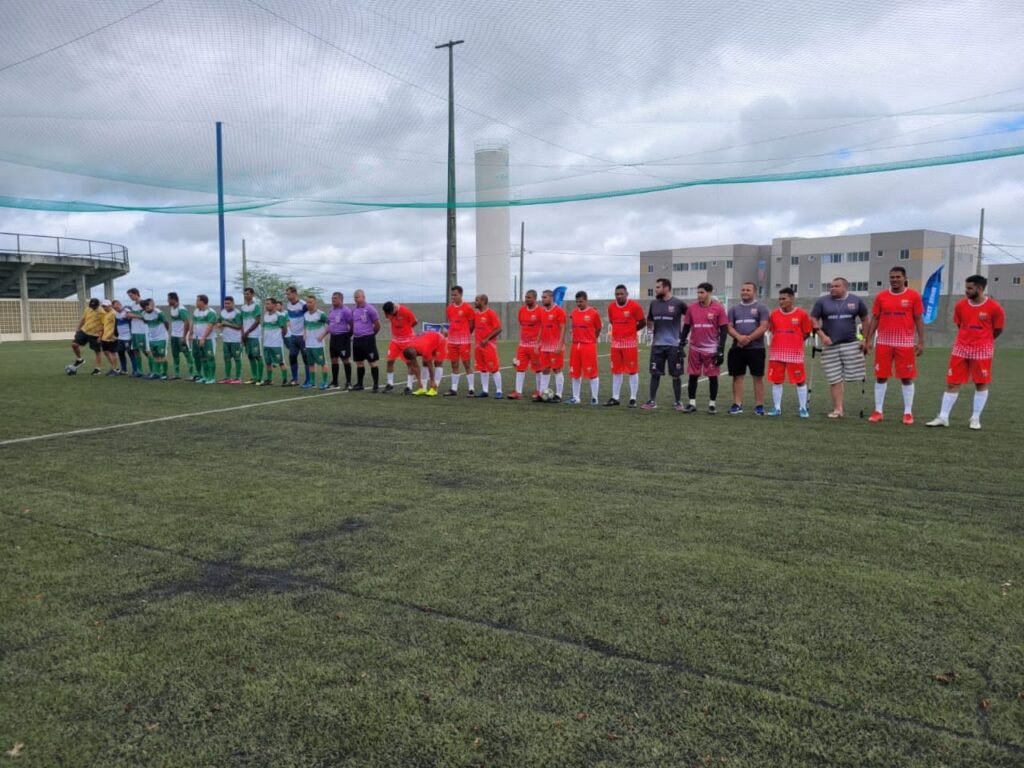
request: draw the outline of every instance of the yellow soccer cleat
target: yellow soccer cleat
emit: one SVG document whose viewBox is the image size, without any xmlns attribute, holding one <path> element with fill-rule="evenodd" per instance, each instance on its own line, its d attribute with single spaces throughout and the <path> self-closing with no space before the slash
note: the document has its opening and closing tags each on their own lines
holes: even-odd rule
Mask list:
<svg viewBox="0 0 1024 768">
<path fill-rule="evenodd" d="M 413 396 L 423 396 L 428 394 L 426 390 L 422 387 L 412 392 Z"/>
<path fill-rule="evenodd" d="M 431 397 L 435 397 L 439 394 L 435 388 L 429 388 L 425 393 L 426 396 Z"/>
</svg>

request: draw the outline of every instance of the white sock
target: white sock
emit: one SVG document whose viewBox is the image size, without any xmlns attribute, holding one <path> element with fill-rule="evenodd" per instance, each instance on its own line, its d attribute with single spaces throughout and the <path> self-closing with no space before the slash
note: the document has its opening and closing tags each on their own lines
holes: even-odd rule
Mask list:
<svg viewBox="0 0 1024 768">
<path fill-rule="evenodd" d="M 887 382 L 876 382 L 874 389 L 875 399 L 875 411 L 881 413 L 883 412 L 885 396 L 887 387 Z"/>
<path fill-rule="evenodd" d="M 630 375 L 629 379 L 630 399 L 633 400 L 637 400 L 640 380 L 639 373 Z"/>
<path fill-rule="evenodd" d="M 799 406 L 802 409 L 806 409 L 808 400 L 808 389 L 806 384 L 797 386 L 797 391 Z"/>
<path fill-rule="evenodd" d="M 564 388 L 564 373 L 562 372 L 555 373 L 556 393 L 560 398 L 563 394 Z"/>
<path fill-rule="evenodd" d="M 412 389 L 416 381 L 414 376 L 410 375 L 407 375 L 407 385 L 406 383 L 407 388 Z"/>
<path fill-rule="evenodd" d="M 958 392 L 945 392 L 943 395 L 939 415 L 943 420 L 948 420 L 951 412 L 958 398 Z"/>
<path fill-rule="evenodd" d="M 590 379 L 590 387 L 591 395 L 592 399 L 597 399 L 599 394 L 599 377 L 595 377 Z"/>
<path fill-rule="evenodd" d="M 611 397 L 617 400 L 620 398 L 620 394 L 622 382 L 622 374 L 612 374 L 612 388 Z"/>
<path fill-rule="evenodd" d="M 386 375 L 386 383 L 393 386 L 394 384 L 394 372 L 388 372 Z"/>
<path fill-rule="evenodd" d="M 976 391 L 974 395 L 972 418 L 979 419 L 988 399 L 988 390 L 984 390 L 982 391 Z"/>
<path fill-rule="evenodd" d="M 548 387 L 549 382 L 550 378 L 550 374 L 542 373 L 538 375 L 539 384 L 538 384 L 540 392 L 544 392 Z"/>
<path fill-rule="evenodd" d="M 694 406 L 696 406 L 696 400 L 692 398 L 688 400 L 689 405 Z"/>
<path fill-rule="evenodd" d="M 444 373 L 443 369 L 440 365 L 435 368 L 435 372 L 434 378 L 435 388 L 440 386 L 443 379 Z"/>
<path fill-rule="evenodd" d="M 489 388 L 489 374 L 482 371 L 478 373 L 480 382 L 479 391 L 484 393 L 488 392 Z"/>
<path fill-rule="evenodd" d="M 493 381 L 496 394 L 502 394 L 502 381 L 500 372 L 495 372 L 491 373 L 491 377 Z"/>
<path fill-rule="evenodd" d="M 772 394 L 775 410 L 781 410 L 782 397 L 783 393 L 783 384 L 772 384 Z"/>
<path fill-rule="evenodd" d="M 451 377 L 451 389 L 456 392 L 458 391 L 460 381 L 462 374 L 457 373 L 453 370 Z"/>
<path fill-rule="evenodd" d="M 525 372 L 518 372 L 517 370 L 515 378 L 515 392 L 522 394 L 522 392 L 526 376 Z"/>
<path fill-rule="evenodd" d="M 912 384 L 902 386 L 902 390 L 904 405 L 904 413 L 908 414 L 912 413 L 913 404 L 914 398 L 915 386 L 912 382 Z"/>
<path fill-rule="evenodd" d="M 466 374 L 467 378 L 468 389 L 471 391 L 475 391 L 475 380 L 476 372 L 470 372 Z"/>
<path fill-rule="evenodd" d="M 571 379 L 572 397 L 577 400 L 579 400 L 581 393 L 581 389 L 582 379 L 576 378 Z"/>
</svg>

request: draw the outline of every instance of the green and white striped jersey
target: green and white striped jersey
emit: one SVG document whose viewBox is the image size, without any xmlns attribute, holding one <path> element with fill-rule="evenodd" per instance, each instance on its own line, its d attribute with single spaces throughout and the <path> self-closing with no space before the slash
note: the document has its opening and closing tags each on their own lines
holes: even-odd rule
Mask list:
<svg viewBox="0 0 1024 768">
<path fill-rule="evenodd" d="M 162 311 L 158 310 L 149 312 L 143 312 L 142 317 L 147 327 L 148 336 L 148 340 L 152 342 L 166 341 L 168 337 L 166 325 L 166 319 Z"/>
<path fill-rule="evenodd" d="M 323 333 L 328 321 L 328 316 L 323 310 L 317 310 L 313 312 L 308 312 L 304 313 L 305 347 L 313 349 L 323 348 L 323 340 L 318 337 Z"/>
</svg>

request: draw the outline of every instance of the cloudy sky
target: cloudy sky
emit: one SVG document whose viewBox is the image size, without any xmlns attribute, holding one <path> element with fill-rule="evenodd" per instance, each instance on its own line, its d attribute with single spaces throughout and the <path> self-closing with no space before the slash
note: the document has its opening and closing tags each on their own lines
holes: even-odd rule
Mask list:
<svg viewBox="0 0 1024 768">
<path fill-rule="evenodd" d="M 870 0 L 860 2 L 632 0 L 622 2 L 327 0 L 6 0 L 0 40 L 0 191 L 0 230 L 118 241 L 128 246 L 134 267 L 117 291 L 133 283 L 147 292 L 217 292 L 217 217 L 152 211 L 173 206 L 206 213 L 215 202 L 214 122 L 224 122 L 227 219 L 229 274 L 238 271 L 243 237 L 252 263 L 331 290 L 364 287 L 373 299 L 439 300 L 444 292 L 445 212 L 432 206 L 444 201 L 446 188 L 447 54 L 432 47 L 453 38 L 467 41 L 455 49 L 458 200 L 473 202 L 473 151 L 481 142 L 508 142 L 513 200 L 559 199 L 680 183 L 889 163 L 1008 149 L 1024 145 L 1024 5 L 1015 0 L 928 3 Z M 879 174 L 761 184 L 711 185 L 645 194 L 511 208 L 511 241 L 525 221 L 528 286 L 563 283 L 605 295 L 620 281 L 636 286 L 640 250 L 923 227 L 975 235 L 979 209 L 986 208 L 986 239 L 1006 247 L 987 249 L 997 259 L 1024 258 L 1024 156 Z M 458 214 L 460 282 L 474 287 L 475 217 L 472 207 Z M 119 212 L 78 213 L 98 205 L 125 207 Z"/>
</svg>

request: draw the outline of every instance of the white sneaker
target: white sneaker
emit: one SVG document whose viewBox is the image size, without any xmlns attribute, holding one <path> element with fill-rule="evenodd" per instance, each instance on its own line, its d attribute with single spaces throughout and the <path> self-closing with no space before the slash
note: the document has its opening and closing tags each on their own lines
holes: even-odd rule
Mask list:
<svg viewBox="0 0 1024 768">
<path fill-rule="evenodd" d="M 982 428 L 981 425 L 980 418 L 976 417 L 971 417 L 969 424 L 969 428 L 973 430 L 979 430 Z"/>
<path fill-rule="evenodd" d="M 937 416 L 937 417 L 930 421 L 926 423 L 926 427 L 948 427 L 949 425 L 948 419 L 941 416 Z"/>
</svg>

